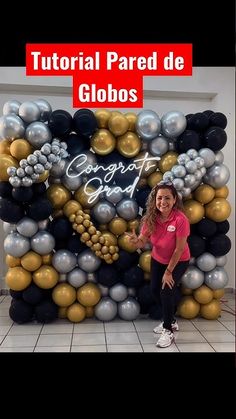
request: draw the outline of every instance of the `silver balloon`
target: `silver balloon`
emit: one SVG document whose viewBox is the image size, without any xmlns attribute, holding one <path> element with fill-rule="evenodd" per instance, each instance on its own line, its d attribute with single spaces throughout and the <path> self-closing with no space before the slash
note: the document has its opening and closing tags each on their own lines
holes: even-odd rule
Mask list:
<svg viewBox="0 0 236 419">
<path fill-rule="evenodd" d="M 19 116 L 27 123 L 31 123 L 35 121 L 39 120 L 40 114 L 40 110 L 36 103 L 35 103 L 31 101 L 26 101 L 21 104 L 19 110 Z"/>
<path fill-rule="evenodd" d="M 120 187 L 114 186 L 110 188 L 109 192 L 106 192 L 105 195 L 106 200 L 114 204 L 117 204 L 123 197 L 123 193 L 121 191 Z"/>
<path fill-rule="evenodd" d="M 166 171 L 163 175 L 163 181 L 168 182 L 172 182 L 174 180 L 174 176 L 172 171 Z"/>
<path fill-rule="evenodd" d="M 86 272 L 91 273 L 96 271 L 99 267 L 101 263 L 101 259 L 96 256 L 90 249 L 89 249 L 82 252 L 78 255 L 78 264 L 80 268 Z"/>
<path fill-rule="evenodd" d="M 169 147 L 169 143 L 168 139 L 161 135 L 157 137 L 150 141 L 149 145 L 149 149 L 150 153 L 154 156 L 161 156 L 168 152 Z"/>
<path fill-rule="evenodd" d="M 67 164 L 68 166 L 68 161 L 65 159 L 61 159 L 57 164 L 53 165 L 50 171 L 50 175 L 54 177 L 59 178 L 63 176 L 66 172 Z"/>
<path fill-rule="evenodd" d="M 170 111 L 163 115 L 161 119 L 161 129 L 162 133 L 168 137 L 172 138 L 176 138 L 177 137 L 185 130 L 187 125 L 187 121 L 186 118 L 182 112 L 178 111 Z"/>
<path fill-rule="evenodd" d="M 193 174 L 194 174 L 194 173 L 198 168 L 196 163 L 194 162 L 196 161 L 190 160 L 192 161 L 188 161 L 185 165 L 185 167 L 188 173 Z"/>
<path fill-rule="evenodd" d="M 195 176 L 192 174 L 187 174 L 184 178 L 184 186 L 188 188 L 192 188 L 196 181 Z"/>
<path fill-rule="evenodd" d="M 9 234 L 15 231 L 16 231 L 16 226 L 17 225 L 6 222 L 3 222 L 3 229 L 6 234 Z"/>
<path fill-rule="evenodd" d="M 91 273 L 87 273 L 87 281 L 90 282 L 96 283 L 98 282 L 97 279 L 97 273 L 95 272 L 89 272 Z"/>
<path fill-rule="evenodd" d="M 185 176 L 186 174 L 186 170 L 184 166 L 180 164 L 178 165 L 174 165 L 171 170 L 175 177 L 181 178 Z"/>
<path fill-rule="evenodd" d="M 202 285 L 204 281 L 204 276 L 203 272 L 196 267 L 192 265 L 188 267 L 181 279 L 182 285 L 187 288 L 194 289 L 196 289 Z"/>
<path fill-rule="evenodd" d="M 204 159 L 201 157 L 199 156 L 195 158 L 194 161 L 196 164 L 198 169 L 201 169 L 199 168 L 204 167 L 205 163 Z"/>
<path fill-rule="evenodd" d="M 202 176 L 204 176 L 206 173 L 207 169 L 204 167 L 199 168 L 201 169 L 197 169 L 201 171 Z"/>
<path fill-rule="evenodd" d="M 230 177 L 230 173 L 228 168 L 226 165 L 222 164 L 214 164 L 214 165 L 210 167 L 207 171 L 206 175 L 203 178 L 204 183 L 208 184 L 214 188 L 219 188 L 225 185 L 228 181 Z"/>
<path fill-rule="evenodd" d="M 38 122 L 33 122 L 27 127 L 25 135 L 28 142 L 36 148 L 39 149 L 47 142 L 51 142 L 52 138 L 52 135 L 50 130 L 47 125 L 46 125 L 42 122 L 36 121 Z"/>
<path fill-rule="evenodd" d="M 123 301 L 118 303 L 118 314 L 120 318 L 124 320 L 129 321 L 135 320 L 138 316 L 140 312 L 140 305 L 137 300 L 136 300 L 132 297 L 128 297 L 127 299 Z"/>
<path fill-rule="evenodd" d="M 225 266 L 227 262 L 227 256 L 225 255 L 222 256 L 214 258 L 216 259 L 216 266 L 221 267 Z"/>
<path fill-rule="evenodd" d="M 83 173 L 84 176 L 86 176 L 85 170 L 89 167 L 87 166 L 95 166 L 97 163 L 96 155 L 93 153 L 89 151 L 82 151 L 80 155 L 76 156 L 73 156 L 73 158 L 70 158 L 70 160 L 68 164 L 67 171 L 71 170 L 76 171 L 78 172 L 76 173 Z"/>
<path fill-rule="evenodd" d="M 45 255 L 49 253 L 54 249 L 55 245 L 55 240 L 53 236 L 47 231 L 43 230 L 39 230 L 31 239 L 31 246 L 33 250 L 37 253 L 41 255 Z"/>
<path fill-rule="evenodd" d="M 14 257 L 21 257 L 30 250 L 30 243 L 29 239 L 23 236 L 17 232 L 13 232 L 6 237 L 4 241 L 4 249 L 6 253 Z"/>
<path fill-rule="evenodd" d="M 211 149 L 207 148 L 202 148 L 198 151 L 198 155 L 204 159 L 204 166 L 207 168 L 211 167 L 214 164 L 215 160 L 215 154 Z"/>
<path fill-rule="evenodd" d="M 102 285 L 103 284 L 98 284 L 98 286 L 101 292 L 101 295 L 104 297 L 108 296 L 109 292 L 109 288 Z"/>
<path fill-rule="evenodd" d="M 0 139 L 6 139 L 11 141 L 15 139 L 22 138 L 24 138 L 25 129 L 23 121 L 17 115 L 13 114 L 10 114 L 0 117 Z"/>
<path fill-rule="evenodd" d="M 48 121 L 52 112 L 52 110 L 51 106 L 46 100 L 42 99 L 38 99 L 33 102 L 39 107 L 40 113 L 40 121 L 44 122 Z"/>
<path fill-rule="evenodd" d="M 52 176 L 49 176 L 48 181 L 49 185 L 54 184 L 61 184 L 61 178 L 57 178 Z"/>
<path fill-rule="evenodd" d="M 136 296 L 136 289 L 131 287 L 132 288 L 128 288 L 128 295 L 134 297 Z"/>
<path fill-rule="evenodd" d="M 159 135 L 161 130 L 161 122 L 159 116 L 154 111 L 150 110 L 143 110 L 138 114 L 136 122 L 136 130 L 137 132 L 143 140 L 148 140 L 148 141 L 153 139 Z"/>
<path fill-rule="evenodd" d="M 180 178 L 175 178 L 172 183 L 173 183 L 173 185 L 177 191 L 181 191 L 184 187 L 184 180 Z"/>
<path fill-rule="evenodd" d="M 180 154 L 177 159 L 177 160 L 180 165 L 184 165 L 188 162 L 190 161 L 190 157 L 185 153 Z"/>
<path fill-rule="evenodd" d="M 78 268 L 76 268 L 71 271 L 71 272 L 68 273 L 67 278 L 68 282 L 74 287 L 77 288 L 85 284 L 86 282 L 87 277 L 86 273 L 82 270 Z"/>
<path fill-rule="evenodd" d="M 198 151 L 195 149 L 190 149 L 185 153 L 191 158 L 189 159 L 194 159 L 198 157 Z"/>
<path fill-rule="evenodd" d="M 210 253 L 207 252 L 203 253 L 196 259 L 196 264 L 198 268 L 204 272 L 206 272 L 210 271 L 216 267 L 216 260 L 214 256 Z"/>
<path fill-rule="evenodd" d="M 205 274 L 205 284 L 210 288 L 216 290 L 214 289 L 219 289 L 223 288 L 228 284 L 229 280 L 228 274 L 227 273 L 224 268 L 220 267 L 216 267 L 216 268 L 209 272 Z"/>
<path fill-rule="evenodd" d="M 128 290 L 126 286 L 120 283 L 117 283 L 109 289 L 109 294 L 112 299 L 117 302 L 121 302 L 125 300 L 128 296 Z"/>
<path fill-rule="evenodd" d="M 105 200 L 102 200 L 99 202 L 93 207 L 92 212 L 93 216 L 98 223 L 103 224 L 109 223 L 115 216 L 116 214 L 116 210 L 113 204 Z"/>
<path fill-rule="evenodd" d="M 3 115 L 14 114 L 19 115 L 19 108 L 21 104 L 19 101 L 15 100 L 10 100 L 6 102 L 3 107 Z"/>
<path fill-rule="evenodd" d="M 108 297 L 103 297 L 95 307 L 94 312 L 95 315 L 99 320 L 104 321 L 110 321 L 114 319 L 116 317 L 117 313 L 117 303 Z"/>
<path fill-rule="evenodd" d="M 69 177 L 66 173 L 61 179 L 62 183 L 68 190 L 73 191 L 77 190 L 82 184 L 82 177 L 77 175 L 79 174 L 76 172 L 71 172 Z"/>
<path fill-rule="evenodd" d="M 222 164 L 224 160 L 224 155 L 222 151 L 220 150 L 216 152 L 215 157 L 215 162 L 216 166 L 218 164 Z"/>
<path fill-rule="evenodd" d="M 52 260 L 52 264 L 56 270 L 60 273 L 67 273 L 71 271 L 75 268 L 76 264 L 76 257 L 73 253 L 66 249 L 60 249 L 53 255 Z"/>
<path fill-rule="evenodd" d="M 168 150 L 171 151 L 176 151 L 176 142 L 174 140 L 168 139 L 169 140 L 168 143 Z"/>
<path fill-rule="evenodd" d="M 38 223 L 32 219 L 27 217 L 23 217 L 17 224 L 16 227 L 18 232 L 24 236 L 27 237 L 31 237 L 35 235 L 37 233 L 38 229 Z"/>
<path fill-rule="evenodd" d="M 197 169 L 194 173 L 194 174 L 196 181 L 197 181 L 201 180 L 203 175 L 200 169 Z"/>
<path fill-rule="evenodd" d="M 47 227 L 49 223 L 49 219 L 44 219 L 46 220 L 42 220 L 38 222 L 38 229 L 41 230 L 47 230 Z"/>
<path fill-rule="evenodd" d="M 191 189 L 186 187 L 184 187 L 181 191 L 182 197 L 184 198 L 188 197 L 191 193 Z"/>
<path fill-rule="evenodd" d="M 15 188 L 16 186 L 16 188 L 21 186 L 21 179 L 19 177 L 15 176 L 10 176 L 9 179 L 9 183 Z M 8 169 L 10 169 L 9 167 Z"/>
<path fill-rule="evenodd" d="M 131 220 L 135 219 L 137 217 L 139 209 L 137 202 L 133 199 L 129 198 L 121 200 L 117 205 L 116 208 L 118 215 L 128 221 Z"/>
</svg>

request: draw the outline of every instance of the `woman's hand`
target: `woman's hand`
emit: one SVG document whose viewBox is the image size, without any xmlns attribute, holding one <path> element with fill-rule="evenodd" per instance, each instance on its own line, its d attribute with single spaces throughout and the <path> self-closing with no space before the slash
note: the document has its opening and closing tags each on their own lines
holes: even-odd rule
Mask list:
<svg viewBox="0 0 236 419">
<path fill-rule="evenodd" d="M 139 240 L 138 237 L 135 232 L 135 229 L 132 229 L 132 233 L 130 233 L 126 232 L 125 235 L 127 235 L 129 238 L 129 240 L 132 244 L 137 245 Z"/>
<path fill-rule="evenodd" d="M 174 282 L 173 277 L 171 273 L 165 272 L 162 279 L 162 288 L 163 290 L 166 285 L 171 289 L 172 289 L 174 285 Z"/>
</svg>

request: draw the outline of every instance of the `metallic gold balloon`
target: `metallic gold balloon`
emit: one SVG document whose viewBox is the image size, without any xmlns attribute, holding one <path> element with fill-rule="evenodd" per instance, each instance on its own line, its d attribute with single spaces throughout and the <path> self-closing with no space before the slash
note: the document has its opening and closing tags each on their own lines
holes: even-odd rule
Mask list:
<svg viewBox="0 0 236 419">
<path fill-rule="evenodd" d="M 18 168 L 18 161 L 10 155 L 6 154 L 0 154 L 0 181 L 8 181 L 9 177 L 9 176 L 7 173 L 7 169 L 12 166 L 16 168 Z"/>
<path fill-rule="evenodd" d="M 42 265 L 40 268 L 33 273 L 33 280 L 37 286 L 43 289 L 50 289 L 54 287 L 57 283 L 59 279 L 59 275 L 55 268 L 50 265 Z"/>
<path fill-rule="evenodd" d="M 113 245 L 116 246 L 117 244 L 117 238 L 114 234 L 109 231 L 104 231 L 103 230 L 102 235 L 108 242 L 107 246 Z"/>
<path fill-rule="evenodd" d="M 181 287 L 181 292 L 182 294 L 187 296 L 188 295 L 192 295 L 193 293 L 193 289 L 192 289 L 185 287 Z"/>
<path fill-rule="evenodd" d="M 111 220 L 109 224 L 109 229 L 111 232 L 112 233 L 116 235 L 120 235 L 124 233 L 127 229 L 127 223 L 123 218 L 119 217 L 116 217 Z"/>
<path fill-rule="evenodd" d="M 42 264 L 42 259 L 41 255 L 38 254 L 33 251 L 30 251 L 24 255 L 21 259 L 21 264 L 25 270 L 26 269 L 28 271 L 34 271 L 38 269 Z"/>
<path fill-rule="evenodd" d="M 201 304 L 206 304 L 210 302 L 213 298 L 213 290 L 206 286 L 207 285 L 203 285 L 198 288 L 194 290 L 193 291 L 193 295 L 196 301 Z"/>
<path fill-rule="evenodd" d="M 58 314 L 58 318 L 63 319 L 67 318 L 67 307 L 59 307 Z"/>
<path fill-rule="evenodd" d="M 70 191 L 62 185 L 58 184 L 51 184 L 47 190 L 47 196 L 50 201 L 55 209 L 59 209 L 63 208 L 66 203 L 71 199 L 71 195 Z"/>
<path fill-rule="evenodd" d="M 136 251 L 136 246 L 130 242 L 129 238 L 126 234 L 122 234 L 118 239 L 118 244 L 119 248 L 120 248 L 128 252 L 132 253 Z"/>
<path fill-rule="evenodd" d="M 0 141 L 0 154 L 6 154 L 10 155 L 11 154 L 10 151 L 10 146 L 12 143 L 8 140 L 5 139 L 5 140 Z"/>
<path fill-rule="evenodd" d="M 140 150 L 142 145 L 141 140 L 134 132 L 129 131 L 122 135 L 117 138 L 117 143 L 116 147 L 122 156 L 123 155 L 124 157 L 131 158 L 137 156 Z"/>
<path fill-rule="evenodd" d="M 96 198 L 92 203 L 88 203 L 88 200 L 90 196 L 89 194 L 91 194 L 97 190 L 94 187 L 90 186 L 86 187 L 86 191 L 89 193 L 87 194 L 84 190 L 84 185 L 82 185 L 74 194 L 74 198 L 81 204 L 82 208 L 91 208 L 98 202 L 99 198 Z"/>
<path fill-rule="evenodd" d="M 77 291 L 77 299 L 82 305 L 86 307 L 88 306 L 92 306 L 96 305 L 99 301 L 101 297 L 101 292 L 99 288 L 96 284 L 89 282 L 81 286 Z"/>
<path fill-rule="evenodd" d="M 125 113 L 125 117 L 126 117 L 129 123 L 129 124 L 128 130 L 130 131 L 134 131 L 135 133 L 135 125 L 137 120 L 137 116 L 136 114 L 132 112 L 127 112 L 129 113 Z"/>
<path fill-rule="evenodd" d="M 11 289 L 15 291 L 19 291 L 23 290 L 29 286 L 32 280 L 32 278 L 31 273 L 27 271 L 21 267 L 14 267 L 10 269 L 9 269 L 6 275 L 5 279 L 6 283 L 9 287 Z"/>
<path fill-rule="evenodd" d="M 99 128 L 107 128 L 108 126 L 108 121 L 111 116 L 111 112 L 109 110 L 103 109 L 97 109 L 99 110 L 95 111 L 95 115 L 98 125 Z"/>
<path fill-rule="evenodd" d="M 52 296 L 53 301 L 59 306 L 62 307 L 67 307 L 74 303 L 76 299 L 76 289 L 69 284 L 65 283 L 60 283 L 53 289 Z"/>
<path fill-rule="evenodd" d="M 142 151 L 135 157 L 134 161 L 143 159 L 146 158 L 151 160 L 142 161 L 138 161 L 136 164 L 141 168 L 142 166 L 142 170 L 140 171 L 139 169 L 140 177 L 144 178 L 149 177 L 149 175 L 157 170 L 159 160 L 158 162 L 158 159 L 157 161 L 155 155 L 154 157 L 149 153 L 146 151 Z M 147 154 L 147 158 L 146 156 Z M 153 157 L 153 161 L 152 159 Z"/>
<path fill-rule="evenodd" d="M 159 170 L 163 173 L 172 169 L 173 166 L 177 164 L 178 153 L 171 151 L 169 151 L 161 157 L 161 159 L 158 163 Z"/>
<path fill-rule="evenodd" d="M 102 231 L 106 231 L 108 229 L 108 225 L 106 224 L 99 224 L 99 230 Z"/>
<path fill-rule="evenodd" d="M 216 299 L 212 299 L 209 303 L 201 305 L 200 311 L 200 315 L 204 318 L 209 320 L 213 320 L 218 319 L 221 313 L 221 308 L 220 301 Z"/>
<path fill-rule="evenodd" d="M 213 291 L 213 298 L 215 299 L 219 299 L 224 296 L 225 292 L 225 289 L 222 288 L 222 289 L 211 290 Z"/>
<path fill-rule="evenodd" d="M 193 197 L 193 195 L 191 192 L 188 196 L 184 197 L 183 198 L 183 202 L 187 201 L 191 199 L 192 201 Z"/>
<path fill-rule="evenodd" d="M 178 314 L 182 317 L 187 319 L 191 319 L 196 317 L 199 313 L 200 309 L 200 304 L 191 296 L 187 296 L 183 297 L 178 306 Z"/>
<path fill-rule="evenodd" d="M 94 315 L 94 307 L 85 307 L 86 317 L 87 318 L 92 318 Z"/>
<path fill-rule="evenodd" d="M 140 227 L 140 223 L 141 217 L 139 217 L 133 220 L 128 221 L 127 231 L 132 231 L 133 229 L 137 232 L 138 232 Z"/>
<path fill-rule="evenodd" d="M 46 180 L 49 176 L 49 172 L 50 171 L 46 170 L 41 174 L 40 174 L 38 178 L 35 182 L 36 183 L 40 183 L 46 181 Z"/>
<path fill-rule="evenodd" d="M 150 273 L 151 269 L 151 251 L 149 250 L 143 251 L 139 258 L 139 265 L 142 270 L 146 272 Z"/>
<path fill-rule="evenodd" d="M 21 259 L 10 255 L 8 254 L 7 254 L 5 259 L 7 266 L 11 268 L 16 267 L 21 265 Z"/>
<path fill-rule="evenodd" d="M 70 200 L 64 205 L 63 209 L 64 215 L 68 217 L 72 214 L 75 214 L 77 210 L 82 210 L 82 207 L 79 202 L 78 202 L 74 200 Z"/>
<path fill-rule="evenodd" d="M 206 204 L 213 200 L 214 196 L 215 196 L 215 192 L 214 188 L 209 185 L 205 184 L 201 185 L 194 191 L 194 199 L 198 201 L 203 204 Z"/>
<path fill-rule="evenodd" d="M 54 255 L 50 254 L 48 254 L 40 256 L 42 257 L 42 263 L 47 265 L 51 265 L 52 261 L 52 256 Z"/>
<path fill-rule="evenodd" d="M 152 188 L 156 185 L 162 180 L 163 176 L 163 174 L 159 171 L 157 171 L 152 173 L 148 176 L 147 181 L 148 185 Z"/>
<path fill-rule="evenodd" d="M 118 114 L 119 113 L 115 114 L 113 113 L 109 119 L 108 124 L 109 129 L 112 133 L 112 134 L 116 136 L 120 136 L 126 133 L 129 127 L 129 122 L 128 120 L 122 113 Z"/>
<path fill-rule="evenodd" d="M 204 216 L 204 206 L 199 203 L 198 201 L 192 200 L 189 200 L 185 201 L 183 205 L 184 205 L 185 214 L 189 220 L 190 224 L 194 224 L 199 222 Z"/>
<path fill-rule="evenodd" d="M 72 305 L 67 308 L 67 317 L 71 322 L 78 323 L 83 321 L 86 316 L 86 312 L 85 307 L 78 303 L 73 303 Z"/>
<path fill-rule="evenodd" d="M 31 145 L 27 140 L 23 139 L 16 139 L 11 143 L 10 150 L 11 155 L 14 157 L 19 161 L 22 159 L 26 159 L 30 153 L 31 154 L 33 151 L 33 149 Z"/>
<path fill-rule="evenodd" d="M 115 149 L 116 143 L 115 137 L 106 129 L 100 129 L 95 132 L 91 139 L 91 146 L 95 152 L 99 155 L 105 155 L 109 154 Z"/>
<path fill-rule="evenodd" d="M 205 206 L 205 213 L 206 217 L 216 222 L 221 222 L 227 220 L 231 212 L 231 207 L 228 201 L 224 198 L 214 198 L 210 203 Z"/>
<path fill-rule="evenodd" d="M 227 198 L 228 194 L 229 194 L 229 190 L 227 186 L 225 186 L 227 185 L 223 186 L 220 188 L 215 189 L 215 198 Z"/>
</svg>

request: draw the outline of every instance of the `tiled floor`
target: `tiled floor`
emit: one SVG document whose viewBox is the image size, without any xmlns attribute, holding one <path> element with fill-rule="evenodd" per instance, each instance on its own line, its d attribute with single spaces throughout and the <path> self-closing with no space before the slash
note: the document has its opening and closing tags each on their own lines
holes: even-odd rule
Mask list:
<svg viewBox="0 0 236 419">
<path fill-rule="evenodd" d="M 52 323 L 43 325 L 33 322 L 22 325 L 15 324 L 8 315 L 9 305 L 11 300 L 10 296 L 0 296 L 0 352 L 235 352 L 235 297 L 234 293 L 228 293 L 222 299 L 222 314 L 219 319 L 210 321 L 200 318 L 196 318 L 191 321 L 183 319 L 177 319 L 181 330 L 175 333 L 175 342 L 168 348 L 157 348 L 155 344 L 158 336 L 151 332 L 158 322 L 142 316 L 134 321 L 124 321 L 120 319 L 116 319 L 111 322 L 101 322 L 95 319 L 87 319 L 81 323 L 75 324 L 63 319 L 59 319 Z"/>
</svg>

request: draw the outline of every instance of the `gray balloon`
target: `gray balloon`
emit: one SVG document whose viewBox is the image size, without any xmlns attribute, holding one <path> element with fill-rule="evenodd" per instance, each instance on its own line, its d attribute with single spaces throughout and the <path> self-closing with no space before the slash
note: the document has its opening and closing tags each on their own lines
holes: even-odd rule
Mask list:
<svg viewBox="0 0 236 419">
<path fill-rule="evenodd" d="M 112 299 L 117 302 L 121 302 L 125 300 L 128 296 L 128 290 L 126 286 L 120 283 L 117 283 L 109 289 L 109 294 Z"/>
<path fill-rule="evenodd" d="M 110 188 L 109 192 L 106 192 L 105 195 L 106 200 L 114 204 L 116 204 L 121 201 L 121 200 L 123 197 L 123 193 L 121 191 L 120 187 L 116 186 L 114 186 Z"/>
<path fill-rule="evenodd" d="M 45 143 L 50 142 L 51 142 L 52 138 L 52 135 L 50 130 L 47 125 L 46 126 L 43 122 L 37 121 L 36 122 L 29 123 L 31 124 L 27 127 L 25 134 L 26 138 L 33 147 L 40 149 Z"/>
<path fill-rule="evenodd" d="M 193 149 L 189 149 L 186 153 L 190 158 L 190 159 L 194 159 L 198 157 L 198 151 L 196 149 L 192 148 Z"/>
<path fill-rule="evenodd" d="M 228 274 L 227 273 L 224 268 L 220 267 L 216 267 L 216 268 L 209 272 L 205 274 L 205 283 L 209 288 L 214 289 L 219 289 L 223 288 L 228 284 L 229 280 Z"/>
<path fill-rule="evenodd" d="M 55 240 L 53 236 L 47 231 L 43 230 L 39 230 L 31 239 L 31 246 L 33 250 L 37 253 L 41 255 L 45 255 L 49 253 L 54 249 L 55 245 Z"/>
<path fill-rule="evenodd" d="M 30 250 L 30 243 L 29 239 L 23 236 L 17 232 L 13 232 L 6 237 L 4 241 L 4 249 L 6 253 L 14 257 L 21 257 Z"/>
<path fill-rule="evenodd" d="M 172 183 L 173 183 L 173 185 L 177 191 L 181 191 L 184 187 L 184 180 L 180 178 L 175 178 Z"/>
<path fill-rule="evenodd" d="M 89 249 L 82 252 L 78 255 L 78 264 L 80 268 L 86 272 L 91 273 L 96 271 L 99 267 L 101 263 L 101 259 L 96 256 L 90 249 Z"/>
<path fill-rule="evenodd" d="M 165 154 L 168 151 L 169 147 L 169 143 L 168 139 L 161 135 L 157 137 L 150 141 L 149 146 L 149 150 L 153 156 L 161 156 Z"/>
<path fill-rule="evenodd" d="M 186 161 L 185 167 L 188 173 L 193 174 L 194 174 L 194 173 L 198 168 L 196 163 L 194 163 L 196 162 L 192 160 L 187 162 Z"/>
<path fill-rule="evenodd" d="M 214 269 L 216 265 L 216 260 L 214 256 L 210 253 L 206 252 L 202 254 L 196 259 L 196 264 L 198 268 L 204 272 L 206 272 L 210 271 Z"/>
<path fill-rule="evenodd" d="M 31 123 L 35 121 L 39 120 L 40 114 L 40 110 L 36 103 L 35 103 L 31 101 L 26 101 L 21 104 L 19 110 L 19 116 L 27 123 Z"/>
<path fill-rule="evenodd" d="M 131 287 L 132 288 L 128 288 L 128 295 L 134 297 L 136 296 L 136 289 Z"/>
<path fill-rule="evenodd" d="M 104 321 L 110 321 L 114 319 L 116 317 L 117 313 L 117 303 L 110 298 L 108 297 L 103 297 L 95 307 L 94 312 L 95 315 L 99 320 Z"/>
<path fill-rule="evenodd" d="M 225 266 L 227 262 L 227 256 L 225 255 L 222 256 L 214 258 L 216 259 L 216 266 L 221 267 Z"/>
<path fill-rule="evenodd" d="M 48 181 L 49 185 L 54 184 L 61 184 L 61 178 L 57 178 L 52 176 L 49 176 Z"/>
<path fill-rule="evenodd" d="M 132 297 L 128 297 L 127 299 L 123 301 L 118 303 L 118 314 L 120 318 L 124 320 L 129 321 L 135 320 L 138 316 L 140 312 L 140 305 L 137 300 L 136 300 Z"/>
<path fill-rule="evenodd" d="M 216 152 L 215 157 L 215 163 L 216 165 L 219 164 L 223 163 L 224 159 L 224 155 L 222 151 L 220 150 Z"/>
<path fill-rule="evenodd" d="M 68 273 L 67 278 L 68 282 L 74 287 L 77 288 L 81 286 L 86 283 L 87 277 L 86 273 L 82 270 L 78 268 L 76 268 L 71 271 L 71 272 Z"/>
<path fill-rule="evenodd" d="M 161 119 L 161 129 L 162 133 L 168 137 L 172 138 L 176 138 L 177 137 L 185 130 L 187 125 L 187 121 L 186 118 L 182 112 L 178 111 L 170 111 L 163 115 Z"/>
<path fill-rule="evenodd" d="M 187 188 L 193 188 L 191 187 L 195 184 L 196 180 L 194 175 L 192 174 L 187 174 L 184 178 L 184 186 Z"/>
<path fill-rule="evenodd" d="M 28 217 L 24 217 L 17 223 L 16 227 L 18 232 L 24 236 L 27 237 L 31 237 L 35 235 L 37 233 L 38 229 L 38 223 L 32 219 Z"/>
<path fill-rule="evenodd" d="M 180 165 L 184 165 L 188 162 L 190 161 L 190 157 L 185 153 L 181 153 L 178 157 L 177 160 Z"/>
<path fill-rule="evenodd" d="M 6 102 L 3 107 L 3 115 L 14 114 L 19 115 L 19 110 L 21 103 L 19 101 L 15 100 L 10 100 Z"/>
<path fill-rule="evenodd" d="M 143 140 L 148 140 L 148 141 L 153 139 L 159 135 L 161 130 L 161 122 L 159 116 L 154 111 L 150 110 L 143 110 L 138 114 L 136 122 L 136 130 L 137 132 Z"/>
<path fill-rule="evenodd" d="M 55 177 L 58 178 L 62 177 L 66 172 L 66 169 L 69 162 L 65 159 L 61 159 L 58 163 L 53 165 L 50 171 L 50 175 Z"/>
<path fill-rule="evenodd" d="M 109 223 L 115 216 L 116 214 L 116 210 L 113 204 L 105 200 L 102 200 L 99 202 L 93 207 L 92 212 L 93 216 L 98 223 L 103 224 Z"/>
<path fill-rule="evenodd" d="M 116 208 L 118 215 L 128 221 L 136 218 L 138 214 L 139 208 L 137 202 L 133 199 L 129 198 L 121 200 L 117 205 Z"/>
<path fill-rule="evenodd" d="M 186 175 L 186 171 L 185 166 L 184 166 L 181 164 L 177 165 L 174 165 L 171 170 L 175 177 L 181 178 L 185 176 Z"/>
<path fill-rule="evenodd" d="M 40 118 L 39 116 L 40 121 L 44 122 L 48 121 L 52 112 L 52 110 L 51 106 L 46 100 L 42 99 L 38 99 L 34 101 L 38 107 L 40 111 Z"/>
<path fill-rule="evenodd" d="M 198 151 L 198 155 L 204 159 L 204 166 L 207 168 L 211 167 L 214 164 L 215 160 L 215 154 L 211 149 L 207 148 L 202 148 Z"/>
<path fill-rule="evenodd" d="M 181 279 L 182 285 L 187 288 L 194 289 L 196 289 L 202 285 L 204 281 L 204 276 L 203 272 L 196 267 L 192 265 L 188 267 Z"/>
<path fill-rule="evenodd" d="M 71 172 L 69 177 L 66 173 L 61 179 L 62 183 L 68 190 L 73 191 L 77 190 L 82 184 L 82 177 L 77 175 L 79 174 L 76 172 Z"/>
<path fill-rule="evenodd" d="M 230 173 L 228 168 L 226 165 L 222 164 L 214 164 L 214 165 L 210 167 L 207 171 L 207 172 L 203 178 L 204 183 L 208 184 L 214 188 L 219 188 L 225 185 L 228 181 L 230 177 Z"/>
<path fill-rule="evenodd" d="M 205 166 L 205 163 L 203 158 L 199 156 L 195 158 L 194 161 L 196 164 L 198 169 L 200 169 L 200 168 Z"/>
<path fill-rule="evenodd" d="M 75 268 L 76 264 L 76 257 L 73 253 L 66 249 L 60 249 L 53 255 L 52 260 L 52 264 L 57 271 L 61 273 L 67 273 L 71 271 Z"/>
<path fill-rule="evenodd" d="M 163 181 L 170 182 L 172 182 L 174 180 L 174 176 L 172 171 L 166 171 L 163 175 Z"/>
<path fill-rule="evenodd" d="M 12 224 L 7 222 L 3 222 L 3 229 L 6 234 L 9 234 L 15 231 L 16 231 L 16 224 Z"/>
<path fill-rule="evenodd" d="M 15 139 L 22 138 L 24 138 L 25 129 L 24 124 L 21 118 L 14 114 L 10 114 L 0 117 L 0 139 L 6 139 L 11 141 Z"/>
<path fill-rule="evenodd" d="M 98 284 L 98 286 L 101 292 L 101 295 L 104 297 L 108 296 L 109 292 L 109 288 L 102 285 L 103 284 Z"/>
</svg>

